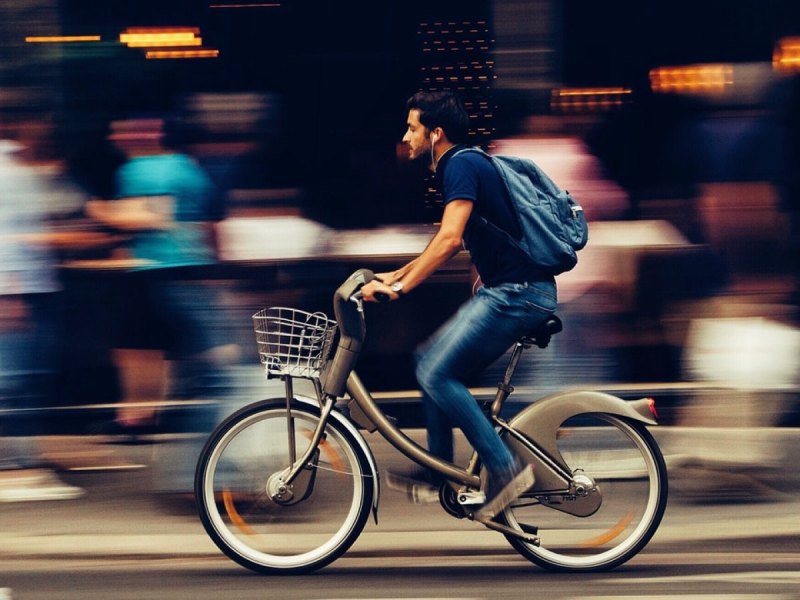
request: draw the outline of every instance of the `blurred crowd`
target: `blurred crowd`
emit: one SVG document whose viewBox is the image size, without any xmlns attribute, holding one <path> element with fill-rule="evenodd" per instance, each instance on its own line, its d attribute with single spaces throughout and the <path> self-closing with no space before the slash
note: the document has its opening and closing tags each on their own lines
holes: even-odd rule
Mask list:
<svg viewBox="0 0 800 600">
<path fill-rule="evenodd" d="M 204 271 L 218 262 L 214 226 L 221 218 L 220 192 L 195 159 L 167 143 L 166 120 L 150 115 L 109 122 L 108 139 L 124 159 L 116 171 L 114 199 L 88 199 L 72 186 L 57 162 L 41 163 L 48 137 L 34 117 L 23 110 L 5 111 L 2 117 L 0 239 L 0 373 L 2 408 L 2 451 L 0 455 L 0 501 L 15 501 L 75 498 L 82 491 L 59 480 L 36 441 L 46 428 L 48 409 L 63 399 L 64 372 L 86 363 L 113 366 L 120 388 L 118 409 L 112 419 L 92 425 L 92 433 L 131 437 L 163 429 L 179 435 L 162 450 L 158 491 L 190 492 L 195 459 L 202 441 L 196 434 L 209 432 L 216 421 L 217 409 L 232 387 L 225 371 L 238 360 L 238 347 L 225 336 L 229 322 L 219 284 Z M 158 379 L 158 363 L 151 361 L 146 369 L 120 374 L 142 363 L 142 355 L 129 349 L 160 350 L 170 361 L 169 385 L 144 398 L 136 394 Z M 62 271 L 71 267 L 84 274 L 109 271 L 124 274 L 109 287 L 101 275 L 72 279 Z M 164 400 L 185 401 L 185 407 L 161 414 L 153 407 Z M 85 382 L 85 389 L 103 386 L 96 380 Z"/>
</svg>

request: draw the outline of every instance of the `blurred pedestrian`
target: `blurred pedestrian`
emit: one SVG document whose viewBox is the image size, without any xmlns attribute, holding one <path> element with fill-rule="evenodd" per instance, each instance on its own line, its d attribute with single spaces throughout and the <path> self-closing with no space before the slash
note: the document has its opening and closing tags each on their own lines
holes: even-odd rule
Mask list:
<svg viewBox="0 0 800 600">
<path fill-rule="evenodd" d="M 132 259 L 140 261 L 136 284 L 158 329 L 166 333 L 163 340 L 172 366 L 169 378 L 168 399 L 188 401 L 186 407 L 158 415 L 145 413 L 129 417 L 121 416 L 118 429 L 151 425 L 172 433 L 208 433 L 214 425 L 219 404 L 229 392 L 228 366 L 236 357 L 236 347 L 226 343 L 223 336 L 225 323 L 224 308 L 219 289 L 207 278 L 207 267 L 215 262 L 211 220 L 215 212 L 214 189 L 208 177 L 191 157 L 167 146 L 165 142 L 165 121 L 158 118 L 137 118 L 112 123 L 110 139 L 128 158 L 116 173 L 116 198 L 109 201 L 95 200 L 87 203 L 87 214 L 105 225 L 128 233 L 132 236 L 127 249 Z M 158 464 L 160 475 L 157 487 L 161 492 L 188 492 L 192 490 L 194 466 L 200 442 L 190 436 L 189 441 L 181 437 L 166 446 Z"/>
<path fill-rule="evenodd" d="M 56 294 L 59 290 L 53 255 L 46 244 L 46 221 L 48 186 L 24 157 L 26 148 L 16 141 L 25 122 L 5 114 L 0 117 L 0 411 L 0 502 L 73 499 L 82 495 L 84 491 L 60 480 L 44 459 L 36 439 L 42 432 L 42 416 L 55 369 L 57 359 L 58 323 Z"/>
<path fill-rule="evenodd" d="M 800 325 L 800 74 L 795 74 L 784 83 L 788 89 L 781 114 L 781 127 L 784 133 L 784 156 L 780 181 L 781 199 L 781 207 L 789 214 L 789 268 L 793 286 L 791 300 L 794 307 L 794 318 L 796 323 Z"/>
</svg>

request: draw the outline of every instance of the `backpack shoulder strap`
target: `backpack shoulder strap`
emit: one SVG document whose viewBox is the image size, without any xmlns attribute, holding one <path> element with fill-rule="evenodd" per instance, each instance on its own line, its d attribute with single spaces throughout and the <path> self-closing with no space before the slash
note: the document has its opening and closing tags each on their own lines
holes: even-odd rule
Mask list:
<svg viewBox="0 0 800 600">
<path fill-rule="evenodd" d="M 458 151 L 453 155 L 454 157 L 462 153 L 471 152 L 478 154 L 486 158 L 496 171 L 501 182 L 501 186 L 503 190 L 503 198 L 507 205 L 511 214 L 516 220 L 519 228 L 521 231 L 521 225 L 518 212 L 510 196 L 511 192 L 507 178 L 503 170 L 503 165 L 492 156 L 479 147 L 468 147 Z M 494 223 L 482 215 L 473 212 L 475 223 L 487 230 L 498 239 L 504 243 L 512 247 L 525 253 L 519 241 L 509 232 Z"/>
<path fill-rule="evenodd" d="M 491 159 L 491 156 L 479 147 L 475 146 L 471 146 L 469 147 L 461 148 L 454 153 L 453 156 L 454 157 L 463 153 L 471 152 L 479 154 Z"/>
</svg>

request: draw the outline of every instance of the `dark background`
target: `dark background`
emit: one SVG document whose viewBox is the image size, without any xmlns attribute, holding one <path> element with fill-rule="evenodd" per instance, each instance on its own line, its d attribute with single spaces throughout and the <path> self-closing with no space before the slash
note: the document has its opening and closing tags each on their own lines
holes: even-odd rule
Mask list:
<svg viewBox="0 0 800 600">
<path fill-rule="evenodd" d="M 113 40 L 123 28 L 134 25 L 190 25 L 200 27 L 206 46 L 220 49 L 218 60 L 172 61 L 145 61 L 141 52 L 113 43 L 93 55 L 67 55 L 62 68 L 62 145 L 75 176 L 92 192 L 102 196 L 112 192 L 111 174 L 117 162 L 103 142 L 107 120 L 128 114 L 175 109 L 178 101 L 188 93 L 207 91 L 261 91 L 277 95 L 282 103 L 280 135 L 272 139 L 271 163 L 261 169 L 267 186 L 299 186 L 308 191 L 303 207 L 308 215 L 335 226 L 371 225 L 392 222 L 430 222 L 436 218 L 423 201 L 424 188 L 398 164 L 395 146 L 404 132 L 404 100 L 420 87 L 420 23 L 441 20 L 485 20 L 493 30 L 493 4 L 487 0 L 436 1 L 428 0 L 345 1 L 281 0 L 276 7 L 240 10 L 211 8 L 210 0 L 141 1 L 61 0 L 60 19 L 65 34 L 96 33 Z M 770 61 L 776 38 L 800 32 L 800 3 L 792 0 L 673 0 L 618 0 L 606 2 L 519 2 L 528 18 L 536 18 L 538 4 L 547 5 L 558 13 L 549 36 L 557 58 L 559 86 L 625 86 L 640 90 L 649 89 L 648 70 L 656 66 L 721 61 Z M 520 118 L 549 109 L 523 93 L 498 86 L 491 99 L 497 134 L 513 134 Z"/>
</svg>

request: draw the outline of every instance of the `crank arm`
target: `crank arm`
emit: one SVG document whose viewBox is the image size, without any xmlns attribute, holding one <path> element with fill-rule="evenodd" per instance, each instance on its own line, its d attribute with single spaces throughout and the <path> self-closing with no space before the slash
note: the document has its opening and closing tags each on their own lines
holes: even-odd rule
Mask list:
<svg viewBox="0 0 800 600">
<path fill-rule="evenodd" d="M 540 546 L 540 538 L 534 534 L 534 530 L 532 527 L 530 533 L 518 530 L 497 522 L 489 518 L 483 519 L 476 516 L 474 520 L 482 524 L 488 528 L 519 539 L 529 544 L 536 546 Z"/>
</svg>

